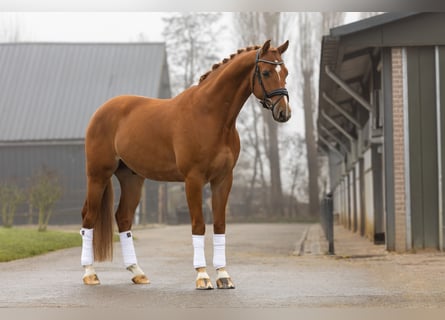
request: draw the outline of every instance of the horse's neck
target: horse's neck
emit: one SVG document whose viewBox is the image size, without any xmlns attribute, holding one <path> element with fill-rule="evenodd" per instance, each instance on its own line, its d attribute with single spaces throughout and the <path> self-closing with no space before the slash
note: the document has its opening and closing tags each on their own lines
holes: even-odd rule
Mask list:
<svg viewBox="0 0 445 320">
<path fill-rule="evenodd" d="M 214 112 L 219 114 L 225 121 L 224 126 L 229 127 L 234 126 L 237 117 L 241 109 L 251 93 L 251 77 L 254 64 L 254 57 L 250 54 L 246 54 L 237 61 L 232 61 L 221 70 L 214 71 L 216 74 L 204 84 L 201 87 L 200 93 L 204 94 Z"/>
</svg>

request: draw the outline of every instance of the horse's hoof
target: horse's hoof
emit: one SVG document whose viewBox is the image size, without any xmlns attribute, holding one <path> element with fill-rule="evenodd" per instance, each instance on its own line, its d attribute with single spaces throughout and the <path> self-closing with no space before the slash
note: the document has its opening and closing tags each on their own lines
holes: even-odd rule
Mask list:
<svg viewBox="0 0 445 320">
<path fill-rule="evenodd" d="M 83 277 L 83 281 L 85 285 L 99 285 L 100 283 L 99 279 L 96 274 L 90 274 L 92 275 L 87 275 Z"/>
<path fill-rule="evenodd" d="M 132 282 L 135 284 L 149 284 L 150 282 L 149 280 L 142 270 L 137 264 L 134 264 L 127 267 L 127 270 L 133 273 L 134 275 L 133 279 L 132 277 Z"/>
<path fill-rule="evenodd" d="M 135 284 L 149 284 L 150 282 L 148 278 L 143 274 L 141 275 L 136 275 L 136 276 L 132 278 L 132 282 Z"/>
<path fill-rule="evenodd" d="M 213 289 L 213 286 L 209 278 L 201 278 L 196 280 L 196 289 L 199 290 L 209 290 Z"/>
<path fill-rule="evenodd" d="M 235 287 L 230 276 L 224 267 L 217 269 L 217 279 L 216 281 L 218 290 L 219 289 L 234 289 Z"/>
<path fill-rule="evenodd" d="M 204 267 L 203 267 L 196 268 L 197 273 L 198 272 L 196 280 L 196 289 L 201 290 L 209 290 L 213 289 L 213 285 L 212 284 L 209 276 L 206 271 L 206 268 Z"/>
<path fill-rule="evenodd" d="M 230 277 L 228 278 L 220 278 L 216 280 L 218 290 L 219 289 L 235 289 L 235 287 Z"/>
</svg>

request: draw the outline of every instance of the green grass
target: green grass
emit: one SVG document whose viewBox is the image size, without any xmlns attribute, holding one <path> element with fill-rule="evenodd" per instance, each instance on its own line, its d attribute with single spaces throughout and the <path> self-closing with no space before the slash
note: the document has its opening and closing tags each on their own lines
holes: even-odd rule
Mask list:
<svg viewBox="0 0 445 320">
<path fill-rule="evenodd" d="M 81 237 L 78 232 L 66 232 L 49 230 L 44 232 L 38 232 L 37 230 L 25 228 L 8 228 L 0 227 L 0 262 L 10 261 L 42 254 L 48 252 L 71 247 L 81 246 Z"/>
</svg>

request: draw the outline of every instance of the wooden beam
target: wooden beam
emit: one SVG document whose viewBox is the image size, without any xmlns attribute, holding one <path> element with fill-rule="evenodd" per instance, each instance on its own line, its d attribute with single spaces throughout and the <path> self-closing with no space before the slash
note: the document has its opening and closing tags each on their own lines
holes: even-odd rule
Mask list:
<svg viewBox="0 0 445 320">
<path fill-rule="evenodd" d="M 330 78 L 341 87 L 358 102 L 366 109 L 371 113 L 373 109 L 372 105 L 356 92 L 344 81 L 337 76 L 336 74 L 331 71 L 328 65 L 326 65 L 325 68 L 325 72 L 329 77 Z"/>
<path fill-rule="evenodd" d="M 359 129 L 362 129 L 362 127 L 360 123 L 352 116 L 339 105 L 324 92 L 323 91 L 322 96 L 334 109 L 340 113 L 347 119 L 352 123 Z"/>
<path fill-rule="evenodd" d="M 321 110 L 321 116 L 325 119 L 331 124 L 339 131 L 351 141 L 351 143 L 354 143 L 355 139 L 352 135 L 343 128 L 333 119 L 328 115 L 326 113 L 324 110 Z"/>
</svg>

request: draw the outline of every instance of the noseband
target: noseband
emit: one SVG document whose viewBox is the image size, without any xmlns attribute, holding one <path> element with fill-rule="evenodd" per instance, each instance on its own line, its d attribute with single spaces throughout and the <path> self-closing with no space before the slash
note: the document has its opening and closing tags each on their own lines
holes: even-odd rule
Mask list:
<svg viewBox="0 0 445 320">
<path fill-rule="evenodd" d="M 267 92 L 265 88 L 263 83 L 261 73 L 260 75 L 258 63 L 261 62 L 270 64 L 275 65 L 280 65 L 284 63 L 283 61 L 277 62 L 273 61 L 265 60 L 259 58 L 261 49 L 259 49 L 256 54 L 255 67 L 255 71 L 253 76 L 252 85 L 252 91 L 253 93 L 255 82 L 256 76 L 263 92 L 263 99 L 259 101 L 263 107 L 273 112 L 274 108 L 285 95 L 289 102 L 289 97 L 288 92 L 286 88 L 281 88 Z M 275 96 L 280 96 L 280 98 L 273 104 L 271 98 Z"/>
</svg>

